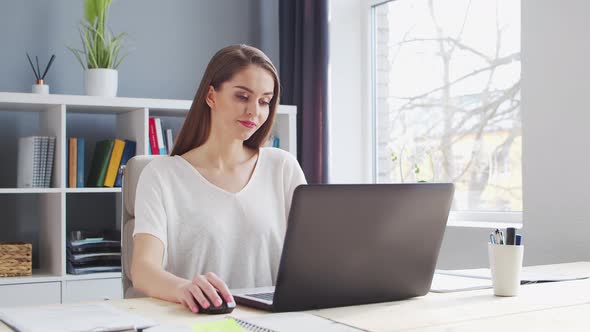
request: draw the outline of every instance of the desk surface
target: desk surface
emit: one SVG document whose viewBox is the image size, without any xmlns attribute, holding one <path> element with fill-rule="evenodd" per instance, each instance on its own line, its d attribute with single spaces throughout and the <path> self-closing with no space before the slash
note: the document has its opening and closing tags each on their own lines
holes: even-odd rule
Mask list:
<svg viewBox="0 0 590 332">
<path fill-rule="evenodd" d="M 494 297 L 491 289 L 450 293 L 430 293 L 426 296 L 402 301 L 347 307 L 307 311 L 312 314 L 365 330 L 374 331 L 499 331 L 588 331 L 590 324 L 590 279 L 572 281 L 534 284 L 522 286 L 520 295 L 516 297 Z M 218 319 L 220 316 L 194 315 L 180 305 L 148 298 L 110 301 L 112 305 L 150 318 L 162 324 L 188 325 L 196 321 Z M 580 262 L 527 268 L 557 273 L 581 272 L 590 273 L 590 262 Z M 262 315 L 273 315 L 262 311 L 239 306 L 231 315 L 235 317 L 245 318 Z M 11 331 L 0 322 L 0 332 Z"/>
</svg>

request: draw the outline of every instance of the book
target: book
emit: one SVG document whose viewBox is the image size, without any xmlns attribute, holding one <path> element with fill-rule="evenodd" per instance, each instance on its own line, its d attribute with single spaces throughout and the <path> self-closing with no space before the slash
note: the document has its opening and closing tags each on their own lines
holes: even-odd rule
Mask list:
<svg viewBox="0 0 590 332">
<path fill-rule="evenodd" d="M 41 145 L 40 169 L 39 182 L 38 187 L 45 187 L 45 181 L 47 165 L 48 146 L 49 144 L 49 137 L 43 136 L 40 137 Z"/>
<path fill-rule="evenodd" d="M 157 140 L 156 127 L 155 118 L 151 117 L 149 119 L 149 126 L 148 128 L 149 132 L 150 154 L 155 155 L 159 155 L 159 149 Z"/>
<path fill-rule="evenodd" d="M 166 139 L 168 154 L 171 154 L 173 150 L 174 146 L 174 143 L 172 129 L 166 129 Z"/>
<path fill-rule="evenodd" d="M 68 148 L 68 166 L 69 170 L 68 177 L 68 188 L 76 188 L 77 182 L 76 175 L 77 177 L 77 139 L 74 137 L 70 137 L 68 140 L 69 143 Z"/>
<path fill-rule="evenodd" d="M 17 161 L 18 159 L 17 176 L 17 187 L 22 188 L 30 188 L 34 187 L 35 167 L 35 159 L 38 158 L 35 149 L 35 136 L 30 136 L 28 137 L 23 137 L 19 138 L 18 149 L 18 154 Z"/>
<path fill-rule="evenodd" d="M 45 182 L 44 187 L 48 188 L 51 187 L 52 182 L 53 166 L 54 161 L 56 137 L 52 136 L 53 137 L 49 137 L 49 141 L 47 159 L 47 164 L 45 178 Z"/>
<path fill-rule="evenodd" d="M 157 143 L 160 155 L 166 155 L 167 151 L 166 146 L 164 142 L 164 138 L 162 129 L 161 120 L 160 118 L 155 118 L 156 132 Z"/>
<path fill-rule="evenodd" d="M 125 165 L 128 161 L 130 159 L 136 154 L 136 142 L 134 141 L 129 140 L 125 140 L 125 145 L 122 156 L 121 160 L 114 186 L 117 187 L 122 187 L 122 173 L 120 167 L 120 166 Z"/>
<path fill-rule="evenodd" d="M 123 152 L 125 144 L 126 142 L 118 139 L 114 139 L 114 143 L 111 154 L 104 181 L 103 183 L 104 187 L 113 187 L 115 182 Z"/>
<path fill-rule="evenodd" d="M 87 187 L 101 187 L 103 186 L 111 154 L 114 144 L 114 140 L 110 139 L 106 139 L 96 143 L 93 157 L 90 170 L 87 179 Z"/>
<path fill-rule="evenodd" d="M 85 174 L 84 170 L 85 160 L 84 162 L 85 154 L 85 139 L 83 138 L 77 138 L 77 166 L 76 187 L 81 188 L 85 187 L 84 186 L 84 174 Z"/>
</svg>

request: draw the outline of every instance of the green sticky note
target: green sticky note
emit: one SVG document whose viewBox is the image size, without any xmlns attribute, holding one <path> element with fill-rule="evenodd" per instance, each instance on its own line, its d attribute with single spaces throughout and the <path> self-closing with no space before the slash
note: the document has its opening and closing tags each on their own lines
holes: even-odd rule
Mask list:
<svg viewBox="0 0 590 332">
<path fill-rule="evenodd" d="M 244 331 L 240 325 L 234 320 L 230 318 L 225 319 L 205 322 L 200 322 L 192 324 L 191 327 L 194 332 L 242 332 Z"/>
</svg>

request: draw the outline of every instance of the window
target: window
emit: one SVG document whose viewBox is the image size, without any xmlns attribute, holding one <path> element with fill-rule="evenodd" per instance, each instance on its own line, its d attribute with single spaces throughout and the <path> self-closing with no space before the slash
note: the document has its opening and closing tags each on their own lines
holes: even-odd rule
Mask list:
<svg viewBox="0 0 590 332">
<path fill-rule="evenodd" d="M 372 68 L 374 123 L 375 181 L 381 183 L 435 182 L 454 182 L 456 187 L 453 210 L 466 221 L 519 221 L 522 209 L 522 144 L 520 96 L 521 63 L 520 58 L 520 0 L 396 0 L 376 3 L 372 7 Z M 498 212 L 504 217 L 489 217 Z"/>
</svg>

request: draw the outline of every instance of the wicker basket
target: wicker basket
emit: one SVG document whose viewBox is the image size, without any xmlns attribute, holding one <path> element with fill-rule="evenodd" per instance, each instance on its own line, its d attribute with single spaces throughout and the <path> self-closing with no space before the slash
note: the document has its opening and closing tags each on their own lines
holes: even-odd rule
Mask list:
<svg viewBox="0 0 590 332">
<path fill-rule="evenodd" d="M 32 275 L 32 244 L 28 243 L 0 243 L 0 277 L 28 276 Z"/>
</svg>

